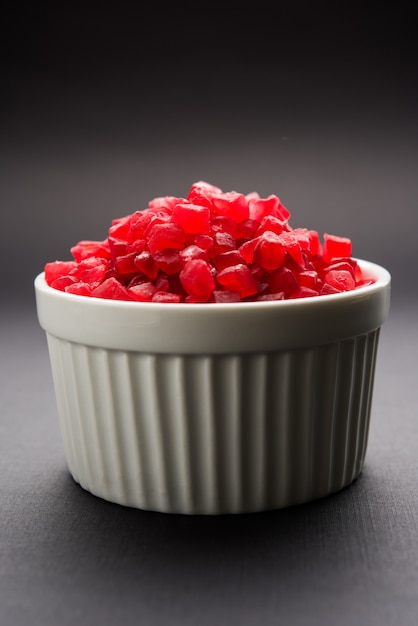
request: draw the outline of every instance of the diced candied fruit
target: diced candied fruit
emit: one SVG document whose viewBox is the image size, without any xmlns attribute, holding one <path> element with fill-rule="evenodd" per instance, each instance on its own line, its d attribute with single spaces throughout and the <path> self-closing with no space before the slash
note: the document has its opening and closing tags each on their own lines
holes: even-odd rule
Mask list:
<svg viewBox="0 0 418 626">
<path fill-rule="evenodd" d="M 213 301 L 217 303 L 229 303 L 240 302 L 242 299 L 238 291 L 223 289 L 225 290 L 219 290 L 215 289 L 213 292 Z"/>
<path fill-rule="evenodd" d="M 251 264 L 253 260 L 255 248 L 259 240 L 259 237 L 256 237 L 247 241 L 246 241 L 239 247 L 239 251 L 242 256 L 247 264 Z"/>
<path fill-rule="evenodd" d="M 208 263 L 201 259 L 193 259 L 186 262 L 180 273 L 180 281 L 187 294 L 200 298 L 204 301 L 208 300 L 215 287 L 215 281 L 213 277 Z"/>
<path fill-rule="evenodd" d="M 285 293 L 285 297 L 291 297 L 296 291 L 298 287 L 298 283 L 294 273 L 287 267 L 283 266 L 272 273 L 271 278 L 269 282 L 271 291 L 273 293 L 281 292 Z"/>
<path fill-rule="evenodd" d="M 225 252 L 230 251 L 236 249 L 236 245 L 235 240 L 232 235 L 226 232 L 216 232 L 213 237 L 213 247 L 211 250 L 211 256 L 214 257 Z"/>
<path fill-rule="evenodd" d="M 169 249 L 164 249 L 157 252 L 152 256 L 157 267 L 157 268 L 168 274 L 174 274 L 180 271 L 183 265 L 178 250 L 167 248 Z"/>
<path fill-rule="evenodd" d="M 69 275 L 64 275 L 54 279 L 51 284 L 51 286 L 55 289 L 62 291 L 66 291 L 68 287 L 78 282 L 78 280 L 75 276 Z"/>
<path fill-rule="evenodd" d="M 187 196 L 187 200 L 193 203 L 211 208 L 212 204 L 212 198 L 214 194 L 222 193 L 221 189 L 205 181 L 199 181 L 192 184 L 189 191 Z"/>
<path fill-rule="evenodd" d="M 154 258 L 149 251 L 145 250 L 137 255 L 134 262 L 138 272 L 139 271 L 151 279 L 155 279 L 158 274 L 158 268 Z"/>
<path fill-rule="evenodd" d="M 207 262 L 209 262 L 209 257 L 205 250 L 195 244 L 191 244 L 182 250 L 179 251 L 179 256 L 182 263 L 183 264 L 192 259 L 202 259 Z M 212 239 L 210 244 L 213 244 Z"/>
<path fill-rule="evenodd" d="M 337 258 L 346 257 L 351 257 L 352 251 L 352 243 L 350 239 L 345 237 L 341 237 L 324 233 L 323 240 L 323 257 L 326 262 L 330 263 L 333 259 Z"/>
<path fill-rule="evenodd" d="M 271 301 L 284 300 L 286 296 L 284 292 L 280 292 L 276 293 L 264 293 L 257 296 L 256 301 Z"/>
<path fill-rule="evenodd" d="M 157 197 L 149 201 L 148 205 L 150 209 L 159 210 L 167 210 L 169 214 L 173 209 L 176 204 L 180 201 L 187 201 L 184 199 L 180 199 L 175 196 L 164 196 L 162 197 Z"/>
<path fill-rule="evenodd" d="M 181 249 L 184 247 L 185 239 L 185 232 L 179 225 L 171 223 L 156 223 L 151 226 L 148 238 L 148 248 L 152 254 L 160 250 L 167 248 Z"/>
<path fill-rule="evenodd" d="M 235 265 L 245 263 L 245 261 L 238 250 L 230 250 L 213 257 L 213 263 L 217 270 L 221 270 L 232 265 Z"/>
<path fill-rule="evenodd" d="M 176 303 L 180 302 L 181 297 L 180 294 L 175 294 L 170 292 L 162 291 L 156 291 L 152 297 L 152 302 L 167 303 Z"/>
<path fill-rule="evenodd" d="M 317 272 L 313 270 L 304 270 L 300 272 L 299 271 L 297 280 L 299 287 L 304 287 L 309 288 L 314 290 L 318 290 L 322 285 L 322 283 Z"/>
<path fill-rule="evenodd" d="M 333 287 L 339 291 L 346 291 L 351 290 L 355 288 L 355 280 L 353 277 L 352 273 L 344 269 L 339 270 L 337 269 L 328 271 L 325 275 L 324 280 L 324 285 L 328 285 Z"/>
<path fill-rule="evenodd" d="M 132 300 L 127 288 L 122 285 L 116 278 L 112 277 L 106 279 L 99 285 L 92 290 L 91 295 L 95 297 L 118 300 Z"/>
<path fill-rule="evenodd" d="M 315 230 L 308 230 L 308 235 L 310 243 L 310 251 L 312 255 L 320 255 L 321 253 L 321 245 L 319 235 L 317 231 Z"/>
<path fill-rule="evenodd" d="M 145 282 L 134 285 L 128 287 L 128 291 L 130 295 L 134 300 L 146 302 L 144 301 L 151 301 L 152 297 L 156 293 L 157 289 L 152 282 Z"/>
<path fill-rule="evenodd" d="M 233 219 L 237 223 L 249 218 L 249 209 L 247 200 L 243 194 L 233 191 L 228 192 L 215 193 L 212 200 L 213 204 L 213 209 L 216 213 Z"/>
<path fill-rule="evenodd" d="M 91 285 L 88 284 L 80 281 L 73 283 L 65 287 L 65 291 L 66 293 L 70 293 L 78 295 L 89 296 L 91 295 L 92 289 Z"/>
<path fill-rule="evenodd" d="M 260 225 L 258 221 L 250 218 L 244 220 L 236 225 L 235 234 L 235 239 L 239 241 L 239 240 L 243 240 L 252 238 L 255 234 Z"/>
<path fill-rule="evenodd" d="M 304 258 L 302 254 L 302 249 L 301 244 L 297 235 L 292 231 L 288 232 L 284 232 L 279 235 L 280 239 L 282 243 L 285 247 L 288 254 L 296 263 L 299 267 L 304 267 Z"/>
<path fill-rule="evenodd" d="M 319 295 L 319 291 L 305 286 L 303 285 L 299 285 L 297 291 L 292 294 L 292 299 L 299 298 L 303 298 L 315 296 Z"/>
<path fill-rule="evenodd" d="M 249 267 L 244 264 L 238 264 L 233 266 L 227 267 L 219 272 L 216 277 L 218 283 L 219 283 L 229 290 L 237 291 L 243 299 L 244 298 L 256 294 L 258 291 L 258 284 L 253 276 Z"/>
<path fill-rule="evenodd" d="M 92 256 L 98 258 L 102 257 L 107 259 L 110 258 L 110 246 L 108 240 L 100 241 L 94 241 L 84 240 L 79 242 L 74 246 L 70 248 L 70 251 L 73 256 L 75 261 L 79 262 Z"/>
<path fill-rule="evenodd" d="M 365 277 L 359 264 L 352 256 L 352 244 L 349 238 L 324 233 L 322 243 L 317 231 L 305 228 L 292 228 L 289 223 L 290 213 L 276 194 L 262 198 L 257 192 L 245 194 L 234 191 L 225 192 L 204 180 L 192 184 L 186 197 L 167 196 L 155 197 L 146 208 L 112 220 L 106 238 L 98 241 L 82 240 L 70 248 L 72 260 L 46 263 L 44 267 L 45 280 L 50 287 L 75 295 L 140 302 L 229 303 L 245 301 L 263 302 L 328 295 L 352 290 L 371 283 L 372 279 Z"/>
<path fill-rule="evenodd" d="M 46 282 L 50 285 L 58 278 L 62 276 L 71 275 L 76 273 L 78 268 L 78 263 L 74 261 L 55 261 L 46 263 L 44 267 L 45 277 Z"/>
<path fill-rule="evenodd" d="M 137 271 L 137 267 L 135 263 L 135 260 L 137 256 L 137 252 L 131 252 L 121 256 L 117 256 L 114 261 L 114 266 L 118 273 L 123 276 L 133 274 Z"/>
<path fill-rule="evenodd" d="M 208 207 L 198 205 L 190 203 L 179 203 L 174 205 L 172 214 L 174 223 L 178 224 L 186 233 L 193 233 L 195 234 L 200 233 L 205 234 L 210 232 L 210 212 Z"/>
<path fill-rule="evenodd" d="M 78 265 L 77 276 L 80 281 L 90 284 L 92 286 L 98 286 L 105 278 L 109 265 L 108 260 L 101 258 L 91 257 L 82 260 Z"/>
<path fill-rule="evenodd" d="M 210 232 L 212 235 L 218 232 L 225 232 L 230 234 L 234 238 L 236 238 L 237 224 L 234 219 L 223 215 L 213 215 L 210 222 Z"/>
<path fill-rule="evenodd" d="M 274 270 L 282 265 L 286 254 L 286 248 L 279 235 L 271 231 L 265 231 L 259 238 L 254 250 L 253 261 L 264 269 L 267 270 Z"/>
<path fill-rule="evenodd" d="M 284 221 L 280 220 L 276 217 L 272 215 L 265 215 L 262 219 L 255 234 L 260 235 L 266 231 L 270 231 L 280 235 L 284 230 L 287 230 L 286 225 L 288 224 Z"/>
<path fill-rule="evenodd" d="M 132 216 L 128 215 L 123 217 L 114 219 L 111 224 L 108 231 L 108 235 L 116 239 L 126 240 L 129 232 Z"/>
<path fill-rule="evenodd" d="M 211 236 L 202 234 L 197 234 L 194 239 L 194 244 L 206 251 L 208 254 L 213 248 L 213 240 Z"/>
</svg>

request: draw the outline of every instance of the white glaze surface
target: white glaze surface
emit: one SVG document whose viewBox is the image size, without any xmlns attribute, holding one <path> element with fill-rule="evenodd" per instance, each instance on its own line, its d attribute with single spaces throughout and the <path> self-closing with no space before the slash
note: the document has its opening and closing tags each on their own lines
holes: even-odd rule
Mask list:
<svg viewBox="0 0 418 626">
<path fill-rule="evenodd" d="M 349 484 L 361 471 L 366 450 L 378 330 L 358 338 L 306 350 L 242 355 L 160 355 L 108 350 L 76 344 L 48 336 L 63 438 L 69 469 L 75 480 L 94 494 L 121 504 L 165 512 L 211 514 L 247 512 L 284 507 L 327 495 Z"/>
<path fill-rule="evenodd" d="M 248 352 L 309 347 L 359 335 L 381 326 L 388 314 L 390 297 L 390 275 L 384 268 L 366 261 L 360 261 L 364 274 L 375 278 L 376 282 L 372 285 L 340 294 L 274 302 L 255 302 L 226 304 L 142 303 L 107 300 L 64 293 L 48 286 L 40 273 L 35 281 L 38 315 L 41 326 L 51 334 L 75 342 L 98 347 L 160 353 L 203 354 Z"/>
<path fill-rule="evenodd" d="M 360 474 L 366 453 L 379 332 L 389 310 L 390 275 L 382 268 L 362 261 L 366 271 L 372 272 L 377 282 L 354 292 L 288 302 L 223 305 L 185 305 L 122 303 L 63 294 L 47 287 L 41 274 L 35 280 L 39 320 L 47 336 L 63 442 L 69 470 L 76 481 L 91 493 L 118 504 L 165 512 L 192 514 L 214 514 L 252 512 L 286 507 L 329 495 L 350 484 Z"/>
</svg>

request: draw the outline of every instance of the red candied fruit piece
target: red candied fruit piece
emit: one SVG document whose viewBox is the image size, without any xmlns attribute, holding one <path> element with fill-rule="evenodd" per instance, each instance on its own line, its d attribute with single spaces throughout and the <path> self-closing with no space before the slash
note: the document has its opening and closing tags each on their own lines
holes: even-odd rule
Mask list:
<svg viewBox="0 0 418 626">
<path fill-rule="evenodd" d="M 90 296 L 92 291 L 92 287 L 88 284 L 80 281 L 68 285 L 65 289 L 65 292 L 68 293 L 85 296 Z"/>
<path fill-rule="evenodd" d="M 167 303 L 179 303 L 181 299 L 181 295 L 165 291 L 156 291 L 152 297 L 152 302 Z"/>
<path fill-rule="evenodd" d="M 300 246 L 301 250 L 310 252 L 311 246 L 311 240 L 308 229 L 304 228 L 296 228 L 291 231 L 291 234 L 295 237 L 298 242 Z"/>
<path fill-rule="evenodd" d="M 207 262 L 209 262 L 209 258 L 205 250 L 194 244 L 192 244 L 179 251 L 179 257 L 183 265 L 188 261 L 194 259 L 202 259 Z M 211 242 L 213 244 L 212 239 Z"/>
<path fill-rule="evenodd" d="M 210 252 L 213 248 L 214 243 L 212 237 L 208 235 L 197 234 L 194 239 L 194 244 L 204 250 L 209 254 L 210 254 Z"/>
<path fill-rule="evenodd" d="M 287 252 L 290 257 L 295 261 L 298 266 L 304 267 L 304 258 L 302 254 L 302 249 L 299 236 L 291 231 L 289 232 L 284 232 L 279 235 L 279 237 Z"/>
<path fill-rule="evenodd" d="M 341 293 L 341 290 L 329 284 L 324 284 L 321 289 L 320 291 L 320 295 L 326 295 L 337 294 Z"/>
<path fill-rule="evenodd" d="M 137 272 L 137 267 L 135 263 L 135 260 L 137 256 L 137 252 L 131 252 L 121 256 L 117 256 L 114 260 L 114 266 L 118 274 L 124 276 L 128 276 Z"/>
<path fill-rule="evenodd" d="M 226 252 L 225 252 L 218 255 L 213 258 L 213 263 L 217 270 L 219 271 L 227 267 L 234 265 L 241 264 L 245 263 L 245 261 L 238 250 L 231 250 Z"/>
<path fill-rule="evenodd" d="M 204 234 L 209 233 L 210 229 L 210 212 L 207 207 L 189 203 L 179 203 L 174 206 L 172 215 L 173 219 L 173 222 L 181 227 L 185 233 L 190 233 L 195 234 L 199 233 Z"/>
<path fill-rule="evenodd" d="M 249 211 L 248 202 L 243 194 L 233 191 L 215 194 L 212 199 L 212 207 L 214 212 L 221 215 L 232 218 L 237 223 L 249 218 Z"/>
<path fill-rule="evenodd" d="M 219 272 L 216 277 L 218 283 L 226 288 L 226 289 L 236 291 L 240 294 L 241 298 L 243 298 L 254 295 L 258 292 L 258 284 L 251 272 L 250 268 L 244 264 L 238 264 L 233 266 L 227 267 Z"/>
<path fill-rule="evenodd" d="M 355 277 L 358 265 L 354 259 L 346 258 L 342 258 L 332 262 L 326 267 L 326 271 L 335 270 L 345 270 L 351 273 Z"/>
<path fill-rule="evenodd" d="M 298 288 L 298 283 L 294 273 L 287 267 L 284 266 L 273 272 L 271 276 L 269 281 L 270 289 L 272 293 L 284 292 L 286 297 L 287 298 L 292 296 L 292 294 L 296 292 Z"/>
<path fill-rule="evenodd" d="M 157 268 L 161 270 L 167 274 L 174 274 L 180 271 L 183 266 L 178 250 L 172 249 L 164 249 L 157 252 L 152 256 L 157 267 Z"/>
<path fill-rule="evenodd" d="M 324 281 L 324 285 L 328 285 L 336 289 L 341 292 L 346 291 L 353 290 L 356 285 L 355 280 L 353 277 L 352 273 L 344 269 L 339 270 L 334 269 L 329 271 L 325 274 Z"/>
<path fill-rule="evenodd" d="M 80 241 L 74 246 L 69 249 L 76 262 L 80 262 L 87 258 L 92 257 L 110 259 L 110 246 L 107 239 L 102 241 L 96 241 L 84 240 Z"/>
<path fill-rule="evenodd" d="M 145 250 L 137 255 L 136 255 L 134 263 L 137 270 L 141 272 L 146 276 L 151 279 L 155 279 L 158 273 L 158 268 L 155 262 L 153 257 L 149 251 Z"/>
<path fill-rule="evenodd" d="M 258 221 L 253 219 L 249 218 L 244 220 L 236 225 L 235 236 L 236 240 L 247 240 L 255 236 L 255 234 L 260 225 Z"/>
<path fill-rule="evenodd" d="M 160 225 L 166 224 L 171 225 L 172 217 L 171 213 L 161 210 L 155 212 L 150 209 L 146 212 L 150 215 L 150 220 L 140 237 L 136 234 L 136 238 L 141 238 L 148 242 L 151 233 L 155 226 Z M 133 238 L 133 232 L 132 235 Z"/>
<path fill-rule="evenodd" d="M 210 224 L 210 232 L 212 235 L 218 232 L 224 232 L 229 233 L 232 237 L 236 237 L 237 224 L 232 218 L 222 215 L 216 215 L 211 217 Z"/>
<path fill-rule="evenodd" d="M 326 263 L 330 263 L 333 259 L 337 258 L 346 257 L 351 257 L 352 251 L 352 243 L 350 239 L 346 237 L 341 237 L 325 233 L 323 237 L 323 248 L 322 255 Z"/>
<path fill-rule="evenodd" d="M 99 298 L 107 299 L 120 300 L 133 300 L 129 293 L 128 289 L 121 284 L 115 277 L 111 277 L 104 280 L 101 284 L 94 288 L 91 292 L 91 296 Z"/>
<path fill-rule="evenodd" d="M 226 232 L 216 232 L 213 236 L 213 247 L 211 250 L 211 257 L 213 257 L 223 253 L 229 251 L 236 249 L 236 245 L 235 240 L 233 236 Z"/>
<path fill-rule="evenodd" d="M 131 225 L 131 221 L 134 215 L 129 215 L 123 217 L 112 220 L 112 224 L 108 230 L 108 235 L 116 239 L 127 240 Z"/>
<path fill-rule="evenodd" d="M 149 208 L 157 211 L 162 209 L 171 212 L 176 204 L 183 201 L 184 202 L 187 200 L 173 196 L 160 196 L 162 197 L 157 197 L 148 202 L 148 206 Z"/>
<path fill-rule="evenodd" d="M 171 223 L 157 223 L 152 226 L 148 238 L 148 245 L 149 249 L 152 254 L 165 248 L 182 249 L 185 243 L 185 232 L 179 225 Z"/>
<path fill-rule="evenodd" d="M 145 302 L 147 301 L 151 301 L 154 294 L 156 293 L 157 289 L 152 282 L 148 281 L 134 285 L 128 287 L 128 291 L 133 300 Z"/>
<path fill-rule="evenodd" d="M 309 297 L 318 296 L 319 295 L 319 291 L 306 286 L 302 285 L 298 287 L 297 291 L 292 294 L 292 299 L 301 298 L 305 298 Z"/>
<path fill-rule="evenodd" d="M 48 285 L 52 285 L 53 281 L 62 276 L 69 275 L 73 275 L 76 273 L 78 265 L 75 261 L 55 261 L 46 263 L 44 267 L 45 279 Z"/>
<path fill-rule="evenodd" d="M 259 237 L 255 237 L 254 239 L 250 239 L 242 244 L 239 248 L 239 252 L 248 264 L 252 263 L 254 255 L 255 248 L 259 240 Z"/>
<path fill-rule="evenodd" d="M 221 189 L 211 184 L 204 181 L 199 181 L 192 184 L 188 193 L 187 198 L 188 201 L 193 203 L 211 208 L 212 204 L 212 198 L 214 194 L 222 193 Z"/>
<path fill-rule="evenodd" d="M 305 287 L 314 290 L 318 291 L 322 286 L 322 282 L 319 277 L 318 272 L 314 270 L 306 270 L 299 272 L 297 280 L 299 287 Z"/>
<path fill-rule="evenodd" d="M 259 226 L 256 232 L 256 236 L 260 235 L 266 231 L 271 231 L 277 234 L 281 234 L 285 230 L 287 230 L 287 224 L 285 221 L 281 220 L 276 217 L 272 215 L 265 215 L 259 225 Z"/>
<path fill-rule="evenodd" d="M 238 291 L 230 290 L 217 290 L 215 289 L 212 294 L 213 298 L 213 302 L 218 303 L 230 303 L 241 302 L 242 299 Z"/>
<path fill-rule="evenodd" d="M 136 252 L 137 254 L 145 250 L 147 247 L 146 241 L 143 239 L 137 239 L 126 244 L 126 253 L 128 254 L 132 252 Z"/>
<path fill-rule="evenodd" d="M 322 251 L 322 249 L 318 232 L 315 230 L 308 230 L 308 235 L 310 243 L 310 251 L 312 255 L 320 255 Z"/>
<path fill-rule="evenodd" d="M 300 298 L 351 290 L 374 281 L 365 278 L 356 260 L 352 258 L 351 239 L 325 233 L 321 244 L 317 231 L 304 228 L 292 229 L 288 223 L 290 213 L 275 194 L 262 199 L 257 192 L 244 195 L 235 191 L 225 192 L 203 180 L 192 185 L 186 198 L 170 196 L 158 197 L 150 201 L 147 209 L 112 220 L 107 239 L 102 241 L 82 240 L 70 249 L 74 261 L 57 261 L 44 266 L 46 283 L 58 289 L 70 293 L 115 299 L 170 302 L 218 302 L 248 300 L 270 300 L 286 298 Z"/>
<path fill-rule="evenodd" d="M 157 291 L 168 291 L 170 284 L 168 277 L 168 276 L 163 273 L 159 273 L 159 274 L 154 283 L 157 289 Z"/>
<path fill-rule="evenodd" d="M 282 242 L 280 236 L 270 231 L 265 231 L 258 239 L 256 246 L 255 245 L 253 260 L 256 264 L 267 270 L 274 270 L 282 265 L 286 254 L 286 249 Z"/>
<path fill-rule="evenodd" d="M 284 300 L 285 296 L 284 292 L 280 292 L 276 293 L 263 293 L 256 297 L 256 301 L 273 301 Z"/>
<path fill-rule="evenodd" d="M 260 198 L 258 194 L 254 193 L 247 196 L 249 204 L 249 216 L 257 221 L 261 222 L 264 217 L 268 215 L 271 215 L 285 222 L 289 219 L 291 214 L 276 195 L 270 195 L 266 198 Z"/>
<path fill-rule="evenodd" d="M 112 236 L 108 236 L 108 240 L 110 251 L 110 257 L 114 263 L 116 258 L 117 257 L 124 256 L 128 251 L 128 244 L 126 240 L 116 238 Z"/>
<path fill-rule="evenodd" d="M 110 263 L 105 259 L 93 257 L 85 259 L 78 264 L 77 276 L 81 282 L 87 283 L 94 287 L 100 284 L 104 280 Z"/>
<path fill-rule="evenodd" d="M 77 282 L 78 282 L 78 280 L 75 276 L 69 275 L 64 275 L 54 279 L 50 285 L 53 288 L 62 291 L 66 291 L 67 288 Z"/>
<path fill-rule="evenodd" d="M 128 231 L 125 236 L 125 240 L 134 241 L 138 239 L 142 239 L 146 230 L 151 223 L 155 221 L 155 215 L 152 211 L 148 210 L 140 210 L 142 211 L 137 211 L 132 214 Z M 115 236 L 112 232 L 111 235 Z"/>
<path fill-rule="evenodd" d="M 188 295 L 198 298 L 201 301 L 207 301 L 215 287 L 215 281 L 211 272 L 210 265 L 202 259 L 194 259 L 187 261 L 180 273 L 180 281 L 182 286 Z"/>
</svg>

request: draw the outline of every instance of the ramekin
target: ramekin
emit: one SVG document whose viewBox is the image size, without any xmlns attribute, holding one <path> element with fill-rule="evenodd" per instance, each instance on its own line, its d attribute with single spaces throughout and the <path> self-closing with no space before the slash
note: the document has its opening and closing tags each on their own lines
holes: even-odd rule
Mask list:
<svg viewBox="0 0 418 626">
<path fill-rule="evenodd" d="M 367 447 L 379 333 L 389 312 L 391 276 L 384 267 L 359 259 L 363 274 L 375 282 L 344 293 L 283 301 L 218 304 L 146 303 L 107 300 L 64 293 L 46 285 L 43 272 L 34 279 L 38 320 L 46 333 L 64 451 L 69 471 L 76 482 L 92 494 L 120 505 L 168 513 L 195 514 L 230 514 L 266 511 L 305 503 L 335 493 L 355 481 L 363 467 Z"/>
</svg>

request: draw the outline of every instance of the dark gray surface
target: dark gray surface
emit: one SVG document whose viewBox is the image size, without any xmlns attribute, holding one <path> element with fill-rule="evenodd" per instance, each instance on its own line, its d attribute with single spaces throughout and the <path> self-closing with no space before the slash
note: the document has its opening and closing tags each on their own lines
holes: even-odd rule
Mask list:
<svg viewBox="0 0 418 626">
<path fill-rule="evenodd" d="M 61 446 L 45 339 L 37 324 L 32 306 L 12 311 L 2 322 L 2 403 L 0 447 L 1 550 L 0 589 L 0 622 L 3 626 L 72 624 L 172 624 L 257 623 L 326 624 L 415 625 L 418 614 L 418 449 L 416 351 L 418 344 L 417 320 L 418 308 L 396 302 L 381 334 L 369 444 L 364 472 L 348 489 L 323 500 L 290 509 L 260 514 L 206 518 L 159 514 L 128 509 L 102 501 L 81 489 L 68 475 Z"/>
<path fill-rule="evenodd" d="M 174 38 L 154 40 L 153 33 L 186 32 L 179 21 L 164 13 L 150 23 L 126 14 L 86 16 L 82 11 L 65 15 L 55 8 L 32 8 L 10 39 L 3 83 L 8 97 L 2 99 L 0 158 L 1 281 L 0 542 L 0 626 L 112 625 L 117 624 L 253 624 L 411 626 L 418 624 L 418 315 L 417 278 L 418 176 L 417 72 L 414 57 L 413 19 L 403 10 L 381 9 L 367 18 L 353 8 L 324 13 L 318 21 L 313 4 L 304 12 L 298 2 L 293 13 L 280 4 L 280 26 L 265 12 L 246 18 L 236 9 L 237 29 L 208 12 L 211 30 L 200 26 L 187 41 L 173 47 Z M 385 265 L 393 277 L 392 308 L 381 334 L 369 442 L 364 473 L 351 487 L 327 499 L 286 510 L 251 515 L 208 518 L 174 516 L 128 509 L 99 500 L 76 485 L 68 475 L 62 449 L 45 338 L 36 320 L 32 280 L 47 261 L 68 257 L 70 246 L 82 238 L 103 239 L 111 218 L 143 207 L 154 195 L 182 195 L 199 178 L 228 189 L 278 194 L 292 212 L 292 224 L 352 237 L 355 255 Z"/>
</svg>

